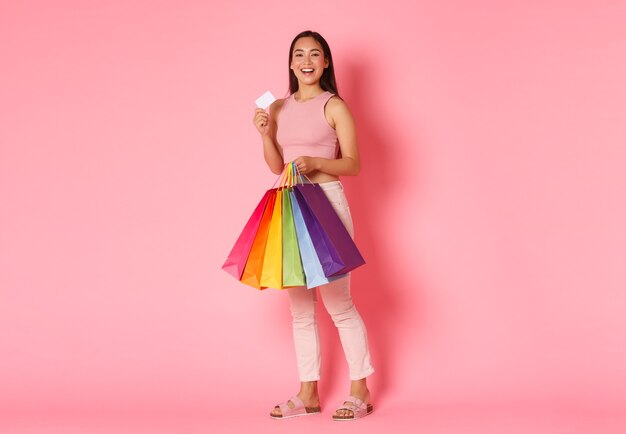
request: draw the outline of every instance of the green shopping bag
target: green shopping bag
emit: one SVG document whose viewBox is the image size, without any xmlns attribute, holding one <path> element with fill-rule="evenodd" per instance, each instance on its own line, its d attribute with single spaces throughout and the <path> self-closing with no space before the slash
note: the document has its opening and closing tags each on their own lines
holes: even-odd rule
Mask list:
<svg viewBox="0 0 626 434">
<path fill-rule="evenodd" d="M 290 193 L 288 188 L 283 188 L 282 193 L 282 233 L 283 253 L 282 257 L 283 263 L 283 279 L 282 283 L 284 287 L 298 286 L 302 286 L 306 284 L 295 226 L 293 217 Z"/>
</svg>

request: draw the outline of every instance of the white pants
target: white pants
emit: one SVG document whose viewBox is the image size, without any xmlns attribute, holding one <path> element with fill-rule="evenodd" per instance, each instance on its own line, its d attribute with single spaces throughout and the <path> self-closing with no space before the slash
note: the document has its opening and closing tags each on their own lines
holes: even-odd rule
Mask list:
<svg viewBox="0 0 626 434">
<path fill-rule="evenodd" d="M 293 320 L 293 334 L 300 381 L 316 381 L 320 379 L 321 354 L 318 327 L 316 319 L 317 294 L 319 293 L 326 309 L 331 316 L 338 331 L 349 369 L 350 380 L 359 380 L 372 374 L 374 370 L 371 365 L 366 327 L 353 302 L 350 293 L 350 273 L 347 276 L 316 288 L 308 289 L 303 286 L 287 288 L 290 300 L 290 308 Z M 348 204 L 340 181 L 333 181 L 319 184 L 324 191 L 350 235 L 354 237 L 353 225 Z"/>
</svg>

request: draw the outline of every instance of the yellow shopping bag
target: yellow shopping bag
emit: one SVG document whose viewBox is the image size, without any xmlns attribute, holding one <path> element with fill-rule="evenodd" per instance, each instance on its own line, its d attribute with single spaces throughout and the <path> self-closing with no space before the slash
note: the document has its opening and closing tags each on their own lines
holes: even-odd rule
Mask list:
<svg viewBox="0 0 626 434">
<path fill-rule="evenodd" d="M 260 283 L 261 287 L 269 287 L 279 289 L 283 289 L 282 278 L 282 189 L 278 189 L 271 219 L 263 263 Z"/>
</svg>

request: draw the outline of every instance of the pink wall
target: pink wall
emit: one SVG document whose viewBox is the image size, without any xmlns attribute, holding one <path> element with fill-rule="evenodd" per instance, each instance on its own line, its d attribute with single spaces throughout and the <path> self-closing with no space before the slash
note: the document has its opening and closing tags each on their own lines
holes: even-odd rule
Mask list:
<svg viewBox="0 0 626 434">
<path fill-rule="evenodd" d="M 344 181 L 355 221 L 357 241 L 369 264 L 353 274 L 353 295 L 368 326 L 376 372 L 370 382 L 379 417 L 368 424 L 382 423 L 400 408 L 493 408 L 542 409 L 612 418 L 626 403 L 626 294 L 625 168 L 626 102 L 626 8 L 623 1 L 421 1 L 371 2 L 319 0 L 314 4 L 289 2 L 115 1 L 3 2 L 0 8 L 0 391 L 0 420 L 27 421 L 101 414 L 202 414 L 214 421 L 231 409 L 218 410 L 243 395 L 251 420 L 266 421 L 271 406 L 296 391 L 297 380 L 286 294 L 272 289 L 259 293 L 234 281 L 219 268 L 259 197 L 275 180 L 263 162 L 260 140 L 251 122 L 254 99 L 267 89 L 280 96 L 287 90 L 287 50 L 293 35 L 309 27 L 325 35 L 333 50 L 339 90 L 357 118 L 363 164 L 361 176 Z M 347 390 L 347 371 L 335 331 L 323 308 L 321 314 L 325 381 L 321 384 L 326 421 Z"/>
</svg>

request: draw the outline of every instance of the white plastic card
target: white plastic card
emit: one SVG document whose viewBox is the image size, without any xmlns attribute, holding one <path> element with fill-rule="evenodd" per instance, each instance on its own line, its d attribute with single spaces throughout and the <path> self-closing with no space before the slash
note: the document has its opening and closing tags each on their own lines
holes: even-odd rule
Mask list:
<svg viewBox="0 0 626 434">
<path fill-rule="evenodd" d="M 272 104 L 276 99 L 272 94 L 270 91 L 267 91 L 257 99 L 256 98 L 255 104 L 260 108 L 264 109 L 264 110 Z"/>
</svg>

